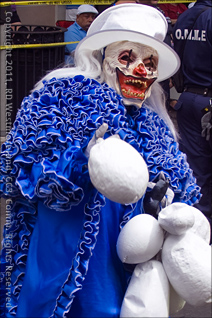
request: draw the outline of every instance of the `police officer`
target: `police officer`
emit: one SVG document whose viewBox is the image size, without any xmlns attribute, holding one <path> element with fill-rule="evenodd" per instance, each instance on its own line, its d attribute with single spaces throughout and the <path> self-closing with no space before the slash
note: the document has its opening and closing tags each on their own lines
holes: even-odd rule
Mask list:
<svg viewBox="0 0 212 318">
<path fill-rule="evenodd" d="M 178 19 L 173 31 L 174 48 L 181 58 L 184 78 L 184 91 L 181 95 L 175 107 L 177 111 L 177 118 L 181 140 L 180 142 L 181 150 L 185 152 L 190 166 L 193 170 L 198 183 L 201 188 L 202 197 L 197 207 L 205 214 L 211 223 L 211 217 L 212 213 L 211 202 L 212 193 L 211 188 L 212 178 L 211 167 L 212 163 L 211 132 L 210 128 L 204 134 L 202 124 L 207 116 L 209 122 L 205 124 L 210 127 L 211 123 L 211 114 L 208 114 L 203 118 L 206 112 L 210 111 L 210 107 L 212 95 L 212 62 L 211 58 L 212 54 L 212 0 L 197 0 L 194 6 L 183 13 Z M 186 37 L 186 45 L 183 45 Z M 184 52 L 182 53 L 184 47 Z"/>
</svg>

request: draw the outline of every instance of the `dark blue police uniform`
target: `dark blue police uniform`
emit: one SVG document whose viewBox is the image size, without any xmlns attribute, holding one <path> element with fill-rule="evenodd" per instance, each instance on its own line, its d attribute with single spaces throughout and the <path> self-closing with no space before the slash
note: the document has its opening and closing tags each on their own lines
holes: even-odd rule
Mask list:
<svg viewBox="0 0 212 318">
<path fill-rule="evenodd" d="M 198 0 L 192 8 L 185 11 L 178 19 L 173 30 L 174 44 L 174 48 L 181 58 L 184 77 L 184 91 L 181 95 L 175 107 L 177 111 L 177 119 L 181 138 L 180 142 L 181 146 L 181 150 L 185 152 L 189 163 L 194 172 L 197 182 L 201 188 L 202 198 L 197 206 L 208 218 L 211 223 L 212 211 L 211 205 L 212 191 L 212 176 L 211 178 L 212 156 L 211 141 L 206 140 L 201 134 L 202 130 L 201 121 L 203 114 L 203 109 L 211 103 L 212 93 L 212 4 L 212 0 Z M 204 8 L 208 9 L 201 13 L 194 24 L 195 19 Z M 184 48 L 183 59 L 182 55 L 185 37 L 187 40 Z M 191 29 L 194 23 L 193 29 Z"/>
</svg>

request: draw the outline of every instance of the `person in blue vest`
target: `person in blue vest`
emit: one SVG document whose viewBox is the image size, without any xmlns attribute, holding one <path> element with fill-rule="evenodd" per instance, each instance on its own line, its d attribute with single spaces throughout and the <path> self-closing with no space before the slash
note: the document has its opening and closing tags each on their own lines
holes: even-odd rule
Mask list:
<svg viewBox="0 0 212 318">
<path fill-rule="evenodd" d="M 86 35 L 88 29 L 98 14 L 98 12 L 95 7 L 90 5 L 85 4 L 78 7 L 76 15 L 76 21 L 69 27 L 67 32 L 65 32 L 64 37 L 64 41 L 67 42 L 78 42 L 83 39 Z M 71 44 L 67 44 L 65 47 L 65 60 L 66 64 L 73 65 L 74 65 L 74 53 L 78 43 L 73 43 Z"/>
<path fill-rule="evenodd" d="M 212 157 L 211 124 L 212 126 L 211 117 L 212 79 L 212 10 L 212 0 L 197 0 L 194 6 L 180 15 L 173 30 L 174 44 L 174 48 L 181 58 L 184 78 L 184 91 L 181 95 L 175 107 L 177 111 L 177 120 L 181 138 L 180 141 L 181 150 L 186 153 L 188 162 L 193 170 L 198 184 L 201 188 L 202 197 L 197 206 L 205 215 L 211 223 L 212 213 Z M 197 19 L 189 35 L 187 36 L 196 18 Z M 186 37 L 187 37 L 183 55 L 182 54 L 184 43 Z M 205 126 L 209 127 L 205 131 Z M 204 121 L 208 118 L 208 122 Z"/>
<path fill-rule="evenodd" d="M 179 151 L 176 131 L 166 111 L 164 95 L 159 82 L 173 75 L 179 67 L 179 59 L 174 50 L 163 42 L 167 32 L 167 22 L 163 14 L 151 6 L 144 6 L 140 4 L 121 4 L 107 9 L 96 18 L 88 30 L 86 37 L 78 44 L 75 54 L 76 67 L 67 67 L 52 71 L 38 83 L 29 96 L 25 97 L 19 110 L 13 127 L 2 147 L 0 171 L 0 195 L 6 199 L 6 221 L 1 259 L 1 294 L 0 303 L 1 317 L 110 317 L 119 317 L 122 303 L 131 273 L 123 265 L 117 254 L 116 247 L 118 237 L 121 230 L 131 218 L 139 214 L 152 212 L 151 204 L 143 204 L 147 195 L 152 192 L 149 185 L 142 197 L 135 202 L 125 204 L 108 199 L 92 184 L 88 168 L 89 150 L 98 137 L 105 139 L 118 135 L 122 141 L 131 145 L 144 160 L 148 168 L 150 185 L 165 181 L 172 195 L 171 202 L 181 202 L 191 206 L 200 200 L 200 190 L 183 153 Z M 167 201 L 166 190 L 162 195 L 164 205 Z M 162 209 L 162 203 L 158 200 L 158 209 Z M 115 181 L 111 174 L 111 184 Z M 123 174 L 129 173 L 123 169 Z M 108 164 L 114 164 L 108 160 Z"/>
</svg>

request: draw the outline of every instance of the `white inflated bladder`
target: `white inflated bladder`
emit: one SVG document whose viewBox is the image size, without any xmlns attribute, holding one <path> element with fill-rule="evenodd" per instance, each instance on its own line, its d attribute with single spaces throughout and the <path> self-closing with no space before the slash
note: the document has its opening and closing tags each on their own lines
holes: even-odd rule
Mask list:
<svg viewBox="0 0 212 318">
<path fill-rule="evenodd" d="M 123 301 L 121 309 L 120 317 L 146 317 L 159 317 L 164 318 L 169 317 L 169 282 L 161 262 L 155 260 L 151 260 L 144 263 L 138 264 L 135 268 L 130 282 Z"/>
<path fill-rule="evenodd" d="M 164 238 L 164 233 L 157 220 L 152 216 L 148 214 L 141 214 L 132 218 L 124 227 L 120 233 L 117 242 L 117 252 L 120 259 L 123 263 L 134 264 L 145 262 L 154 257 L 158 253 L 162 246 Z"/>
<path fill-rule="evenodd" d="M 175 290 L 185 301 L 194 306 L 200 306 L 211 302 L 211 251 L 211 246 L 202 238 L 191 231 L 188 230 L 184 235 L 169 235 L 165 241 L 162 250 L 162 262 L 166 273 L 170 282 Z"/>
<path fill-rule="evenodd" d="M 107 198 L 115 202 L 123 204 L 128 204 L 137 202 L 145 193 L 149 179 L 149 175 L 147 166 L 144 160 L 137 150 L 132 147 L 131 145 L 120 139 L 112 136 L 104 140 L 100 138 L 98 139 L 96 144 L 91 148 L 88 164 L 89 173 L 91 181 L 95 188 Z"/>
<path fill-rule="evenodd" d="M 196 208 L 180 202 L 176 202 L 168 206 L 160 211 L 158 218 L 159 223 L 161 227 L 169 233 L 175 235 L 179 235 L 183 234 L 188 230 L 203 238 L 209 244 L 211 233 L 210 226 L 209 222 L 202 212 Z"/>
<path fill-rule="evenodd" d="M 137 264 L 135 268 L 128 286 L 122 305 L 120 317 L 163 317 L 167 317 L 181 310 L 184 306 L 186 302 L 193 306 L 201 306 L 212 301 L 211 296 L 211 246 L 209 245 L 210 233 L 210 226 L 208 221 L 202 212 L 193 207 L 189 206 L 184 203 L 174 203 L 160 211 L 158 220 L 147 214 L 141 214 L 134 217 L 124 226 L 119 235 L 117 242 L 117 252 L 119 257 L 123 263 Z"/>
</svg>

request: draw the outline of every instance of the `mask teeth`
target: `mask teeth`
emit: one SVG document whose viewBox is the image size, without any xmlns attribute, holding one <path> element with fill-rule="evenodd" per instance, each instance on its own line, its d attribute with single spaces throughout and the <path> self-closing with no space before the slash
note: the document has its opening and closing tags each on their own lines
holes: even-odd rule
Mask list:
<svg viewBox="0 0 212 318">
<path fill-rule="evenodd" d="M 147 83 L 143 81 L 134 79 L 127 79 L 129 80 L 125 80 L 124 83 L 127 84 L 139 84 L 143 86 L 145 88 L 147 88 Z"/>
<path fill-rule="evenodd" d="M 129 96 L 135 97 L 139 97 L 144 98 L 145 94 L 144 96 L 144 93 L 138 94 L 140 93 L 135 93 L 129 90 L 128 91 L 124 89 L 122 89 L 122 92 Z"/>
</svg>

